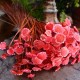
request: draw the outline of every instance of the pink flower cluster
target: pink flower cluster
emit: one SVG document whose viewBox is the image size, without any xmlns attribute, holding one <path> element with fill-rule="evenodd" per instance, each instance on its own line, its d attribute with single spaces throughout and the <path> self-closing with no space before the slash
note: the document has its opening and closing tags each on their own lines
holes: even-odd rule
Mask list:
<svg viewBox="0 0 80 80">
<path fill-rule="evenodd" d="M 62 66 L 66 65 L 70 63 L 71 64 L 73 64 L 77 62 L 80 62 L 80 37 L 79 32 L 77 28 L 75 26 L 71 28 L 71 24 L 69 20 L 67 19 L 62 23 L 60 23 L 56 24 L 52 22 L 47 23 L 45 26 L 45 30 L 44 34 L 42 34 L 40 35 L 40 39 L 33 40 L 35 41 L 33 42 L 29 42 L 33 39 L 32 38 L 31 34 L 30 29 L 26 28 L 23 28 L 20 34 L 21 38 L 21 41 L 17 40 L 14 40 L 14 42 L 12 46 L 7 49 L 6 53 L 1 56 L 4 59 L 6 59 L 7 56 L 15 55 L 16 63 L 14 65 L 12 70 L 11 71 L 13 74 L 18 75 L 23 75 L 23 73 L 27 73 L 28 74 L 27 76 L 28 78 L 32 78 L 36 75 L 32 72 L 36 71 L 47 70 L 49 70 L 53 68 L 56 70 L 54 71 L 58 71 L 61 67 Z M 2 50 L 6 49 L 6 44 L 5 42 L 1 42 L 0 45 L 0 49 L 2 49 Z"/>
</svg>

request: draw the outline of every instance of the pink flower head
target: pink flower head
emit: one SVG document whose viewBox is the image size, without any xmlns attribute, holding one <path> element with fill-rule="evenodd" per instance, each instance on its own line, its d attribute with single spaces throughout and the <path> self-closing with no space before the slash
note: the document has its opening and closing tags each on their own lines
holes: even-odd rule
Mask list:
<svg viewBox="0 0 80 80">
<path fill-rule="evenodd" d="M 31 70 L 29 69 L 23 69 L 22 71 L 26 73 L 31 73 Z"/>
<path fill-rule="evenodd" d="M 61 44 L 65 42 L 66 38 L 64 34 L 59 34 L 61 33 L 55 35 L 56 44 L 57 43 Z"/>
<path fill-rule="evenodd" d="M 62 57 L 66 57 L 69 53 L 69 51 L 67 47 L 62 47 L 61 49 L 61 53 Z"/>
<path fill-rule="evenodd" d="M 49 70 L 53 67 L 51 63 L 50 63 L 46 64 L 47 65 L 43 68 L 46 70 Z"/>
<path fill-rule="evenodd" d="M 37 54 L 37 57 L 42 60 L 43 60 L 47 59 L 47 55 L 46 52 L 41 52 Z"/>
<path fill-rule="evenodd" d="M 37 47 L 35 48 L 40 49 L 44 47 L 44 45 L 45 45 L 43 41 L 39 40 L 35 40 L 33 44 L 34 44 L 34 47 Z"/>
<path fill-rule="evenodd" d="M 16 70 L 11 70 L 10 72 L 15 75 L 23 75 L 23 71 L 22 70 L 14 71 Z"/>
<path fill-rule="evenodd" d="M 66 44 L 73 44 L 74 40 L 75 41 L 73 37 L 67 37 L 66 40 Z"/>
<path fill-rule="evenodd" d="M 21 64 L 23 64 L 24 65 L 29 63 L 29 60 L 25 59 L 22 59 Z"/>
<path fill-rule="evenodd" d="M 46 35 L 52 37 L 52 33 L 51 30 L 46 30 L 45 33 Z"/>
<path fill-rule="evenodd" d="M 47 50 L 51 49 L 51 45 L 48 43 L 45 44 L 43 49 L 46 50 Z"/>
<path fill-rule="evenodd" d="M 52 42 L 52 37 L 48 36 L 44 35 L 46 34 L 41 34 L 40 39 L 45 42 L 48 43 Z"/>
<path fill-rule="evenodd" d="M 61 24 L 55 24 L 53 28 L 53 32 L 58 33 L 63 33 L 64 31 L 64 29 Z"/>
<path fill-rule="evenodd" d="M 26 57 L 31 58 L 35 57 L 37 55 L 30 52 L 26 52 Z"/>
<path fill-rule="evenodd" d="M 80 42 L 80 37 L 79 33 L 76 33 L 76 31 L 73 35 L 75 39 L 75 40 Z"/>
<path fill-rule="evenodd" d="M 64 27 L 64 29 L 63 34 L 67 36 L 69 36 L 70 31 L 70 27 L 68 26 Z"/>
<path fill-rule="evenodd" d="M 6 43 L 5 42 L 1 42 L 0 45 L 0 49 L 2 50 L 6 49 Z"/>
<path fill-rule="evenodd" d="M 15 53 L 14 54 L 14 49 L 12 47 L 8 47 L 10 48 L 7 50 L 7 53 L 10 55 L 14 55 Z"/>
<path fill-rule="evenodd" d="M 21 55 L 24 51 L 24 50 L 23 46 L 19 45 L 18 47 L 17 45 L 14 51 L 17 53 L 15 54 Z"/>
<path fill-rule="evenodd" d="M 29 73 L 28 78 L 34 78 L 35 74 L 30 74 Z"/>
<path fill-rule="evenodd" d="M 79 47 L 73 46 L 72 45 L 68 47 L 68 49 L 72 56 L 75 56 L 76 54 L 77 51 L 78 53 Z"/>
<path fill-rule="evenodd" d="M 45 29 L 48 30 L 52 30 L 54 25 L 54 23 L 52 22 L 50 22 L 46 24 Z"/>
<path fill-rule="evenodd" d="M 32 60 L 33 64 L 35 65 L 42 64 L 43 60 L 42 60 L 37 57 L 33 57 Z"/>
<path fill-rule="evenodd" d="M 69 19 L 67 17 L 64 22 L 62 24 L 64 27 L 69 26 L 70 28 L 71 24 L 71 23 Z"/>
<path fill-rule="evenodd" d="M 62 65 L 67 65 L 69 62 L 69 58 L 63 58 L 62 63 Z"/>
<path fill-rule="evenodd" d="M 21 38 L 24 40 L 30 38 L 30 30 L 27 28 L 23 28 L 21 32 Z"/>
<path fill-rule="evenodd" d="M 45 34 L 41 34 L 40 38 L 42 41 L 46 41 L 47 36 Z"/>
<path fill-rule="evenodd" d="M 22 42 L 18 40 L 14 40 L 14 43 L 18 45 L 21 44 L 22 44 Z"/>
<path fill-rule="evenodd" d="M 6 59 L 8 56 L 8 54 L 6 53 L 2 54 L 1 57 L 2 59 Z"/>
<path fill-rule="evenodd" d="M 60 66 L 62 62 L 62 57 L 57 57 L 53 59 L 52 62 L 53 67 L 56 66 Z"/>
<path fill-rule="evenodd" d="M 37 67 L 33 67 L 32 70 L 35 71 L 41 71 L 41 68 Z"/>
</svg>

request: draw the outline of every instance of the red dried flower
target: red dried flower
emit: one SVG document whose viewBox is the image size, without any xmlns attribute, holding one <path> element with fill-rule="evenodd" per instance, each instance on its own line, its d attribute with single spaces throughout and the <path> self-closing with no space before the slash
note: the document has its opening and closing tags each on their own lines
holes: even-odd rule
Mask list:
<svg viewBox="0 0 80 80">
<path fill-rule="evenodd" d="M 62 57 L 57 57 L 53 59 L 52 62 L 53 67 L 56 66 L 60 66 L 62 62 Z"/>
<path fill-rule="evenodd" d="M 0 49 L 2 50 L 6 49 L 6 43 L 5 42 L 1 42 L 0 45 Z"/>
<path fill-rule="evenodd" d="M 43 41 L 39 40 L 35 40 L 34 43 L 33 43 L 35 48 L 40 49 L 44 47 L 45 43 Z"/>
<path fill-rule="evenodd" d="M 51 30 L 46 30 L 45 33 L 47 36 L 52 37 L 52 33 Z"/>
<path fill-rule="evenodd" d="M 80 37 L 79 33 L 76 33 L 76 31 L 73 35 L 73 36 L 75 39 L 75 40 L 80 42 Z"/>
<path fill-rule="evenodd" d="M 22 70 L 14 71 L 16 70 L 11 70 L 10 72 L 15 75 L 20 75 L 18 76 L 23 75 L 23 71 Z"/>
<path fill-rule="evenodd" d="M 67 65 L 69 62 L 69 58 L 63 58 L 62 63 L 62 65 Z"/>
<path fill-rule="evenodd" d="M 46 24 L 45 29 L 48 30 L 52 30 L 54 25 L 54 23 L 52 22 L 50 22 Z"/>
<path fill-rule="evenodd" d="M 65 42 L 66 38 L 64 34 L 56 34 L 55 37 L 56 44 L 57 43 L 61 44 Z"/>
<path fill-rule="evenodd" d="M 41 52 L 37 54 L 37 57 L 42 60 L 43 60 L 47 59 L 47 55 L 46 52 Z"/>
<path fill-rule="evenodd" d="M 31 70 L 29 69 L 23 69 L 22 71 L 26 73 L 31 73 Z"/>
<path fill-rule="evenodd" d="M 58 33 L 63 33 L 64 31 L 64 29 L 61 24 L 55 24 L 53 28 L 53 32 Z"/>
<path fill-rule="evenodd" d="M 8 56 L 8 54 L 7 53 L 3 53 L 1 56 L 2 59 L 6 59 Z"/>
<path fill-rule="evenodd" d="M 27 28 L 23 28 L 21 32 L 21 38 L 24 40 L 28 40 L 30 37 L 30 30 Z"/>
<path fill-rule="evenodd" d="M 33 57 L 32 60 L 33 64 L 35 65 L 42 64 L 43 60 L 42 60 L 37 57 Z"/>
<path fill-rule="evenodd" d="M 12 47 L 8 47 L 10 48 L 7 50 L 7 53 L 10 55 L 14 55 L 15 53 L 14 54 L 14 49 Z"/>
<path fill-rule="evenodd" d="M 28 78 L 34 78 L 35 74 L 30 74 L 29 73 Z"/>
<path fill-rule="evenodd" d="M 67 17 L 64 22 L 62 24 L 64 27 L 69 26 L 71 26 L 71 23 L 69 19 Z"/>
<path fill-rule="evenodd" d="M 62 47 L 61 50 L 61 55 L 62 57 L 66 57 L 69 53 L 69 51 L 67 47 Z"/>
<path fill-rule="evenodd" d="M 21 55 L 24 51 L 24 50 L 23 46 L 19 45 L 20 46 L 16 46 L 16 48 L 14 50 L 16 54 Z"/>
<path fill-rule="evenodd" d="M 33 67 L 32 70 L 35 71 L 41 71 L 41 68 L 37 67 Z"/>
</svg>

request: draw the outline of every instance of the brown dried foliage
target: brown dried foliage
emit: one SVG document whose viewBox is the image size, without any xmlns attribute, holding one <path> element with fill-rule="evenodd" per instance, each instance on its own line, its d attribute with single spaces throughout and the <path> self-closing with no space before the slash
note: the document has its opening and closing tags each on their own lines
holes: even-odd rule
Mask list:
<svg viewBox="0 0 80 80">
<path fill-rule="evenodd" d="M 33 35 L 33 40 L 36 39 L 38 39 L 40 34 L 44 32 L 44 27 L 45 23 L 40 21 L 39 21 L 31 16 L 30 16 L 28 12 L 27 12 L 17 3 L 15 4 L 11 3 L 11 0 L 7 1 L 3 0 L 4 1 L 0 2 L 0 8 L 6 15 L 7 13 L 8 19 L 9 17 L 10 22 L 13 22 L 11 24 L 15 26 L 13 27 L 18 27 L 19 29 L 16 34 L 15 34 L 11 43 L 12 43 L 15 38 L 20 32 L 24 27 L 26 27 L 30 29 L 31 31 L 32 37 Z M 20 35 L 18 38 L 20 39 Z"/>
</svg>

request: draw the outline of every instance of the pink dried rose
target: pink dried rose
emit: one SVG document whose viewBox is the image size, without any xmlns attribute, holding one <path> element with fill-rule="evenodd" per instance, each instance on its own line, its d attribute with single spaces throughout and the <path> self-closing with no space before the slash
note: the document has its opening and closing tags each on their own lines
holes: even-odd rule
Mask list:
<svg viewBox="0 0 80 80">
<path fill-rule="evenodd" d="M 67 65 L 69 62 L 69 58 L 67 57 L 68 58 L 63 58 L 62 63 L 62 65 Z"/>
<path fill-rule="evenodd" d="M 23 46 L 19 45 L 20 46 L 16 46 L 16 48 L 14 50 L 17 55 L 21 55 L 24 51 L 24 50 Z"/>
<path fill-rule="evenodd" d="M 65 42 L 66 38 L 64 34 L 59 34 L 61 33 L 55 35 L 55 39 L 56 43 L 57 43 L 61 44 Z"/>
<path fill-rule="evenodd" d="M 26 57 L 31 58 L 36 57 L 36 54 L 34 54 L 30 52 L 26 52 Z"/>
<path fill-rule="evenodd" d="M 45 44 L 43 49 L 46 50 L 47 50 L 51 49 L 50 45 L 51 46 L 48 42 L 47 44 Z"/>
<path fill-rule="evenodd" d="M 62 24 L 64 27 L 69 26 L 71 26 L 71 23 L 69 19 L 67 17 L 63 23 L 62 21 Z"/>
<path fill-rule="evenodd" d="M 24 40 L 26 40 L 30 38 L 30 30 L 27 28 L 23 28 L 21 32 L 21 38 Z"/>
<path fill-rule="evenodd" d="M 49 70 L 53 67 L 51 63 L 50 63 L 46 64 L 47 65 L 43 68 L 46 70 Z"/>
<path fill-rule="evenodd" d="M 35 40 L 34 43 L 33 43 L 35 48 L 40 49 L 44 47 L 45 43 L 43 41 L 39 40 Z"/>
<path fill-rule="evenodd" d="M 42 64 L 43 60 L 42 60 L 37 57 L 33 57 L 32 60 L 33 64 L 35 65 Z"/>
<path fill-rule="evenodd" d="M 62 57 L 66 57 L 69 53 L 69 51 L 67 47 L 62 47 L 61 50 L 61 55 Z"/>
<path fill-rule="evenodd" d="M 55 24 L 53 28 L 53 32 L 58 33 L 63 33 L 64 31 L 64 29 L 61 24 Z"/>
<path fill-rule="evenodd" d="M 0 49 L 2 50 L 6 49 L 6 42 L 1 42 L 0 45 Z"/>
<path fill-rule="evenodd" d="M 29 73 L 28 78 L 34 78 L 35 74 L 30 74 Z"/>
<path fill-rule="evenodd" d="M 73 35 L 73 36 L 75 39 L 75 40 L 80 42 L 80 37 L 79 33 L 76 33 L 76 31 Z"/>
<path fill-rule="evenodd" d="M 10 72 L 15 75 L 19 75 L 19 76 L 23 74 L 23 71 L 22 70 L 14 71 L 16 70 L 11 70 Z"/>
<path fill-rule="evenodd" d="M 12 47 L 9 47 L 8 51 L 7 49 L 7 54 L 11 55 L 15 55 L 14 50 Z"/>
<path fill-rule="evenodd" d="M 44 35 L 46 34 L 41 34 L 40 39 L 45 42 L 48 43 L 52 42 L 52 37 L 48 36 Z"/>
<path fill-rule="evenodd" d="M 37 67 L 33 67 L 32 70 L 35 71 L 41 71 L 41 68 Z"/>
<path fill-rule="evenodd" d="M 26 59 L 22 59 L 21 64 L 24 65 L 28 64 L 29 62 L 30 61 Z"/>
<path fill-rule="evenodd" d="M 37 54 L 37 57 L 42 60 L 43 60 L 47 59 L 47 55 L 46 52 L 41 52 Z"/>
<path fill-rule="evenodd" d="M 8 56 L 8 54 L 7 53 L 3 53 L 1 56 L 2 59 L 6 59 Z"/>
<path fill-rule="evenodd" d="M 52 33 L 51 30 L 46 30 L 45 33 L 47 36 L 52 37 Z"/>
<path fill-rule="evenodd" d="M 46 30 L 52 30 L 54 25 L 54 23 L 52 22 L 50 22 L 46 24 L 45 29 Z"/>
<path fill-rule="evenodd" d="M 23 69 L 22 71 L 25 73 L 31 73 L 31 70 L 29 69 Z"/>
<path fill-rule="evenodd" d="M 56 66 L 60 66 L 62 62 L 62 57 L 57 57 L 53 59 L 52 62 L 53 67 Z"/>
<path fill-rule="evenodd" d="M 64 29 L 63 34 L 67 36 L 69 36 L 70 31 L 70 27 L 68 26 L 64 27 Z"/>
</svg>

